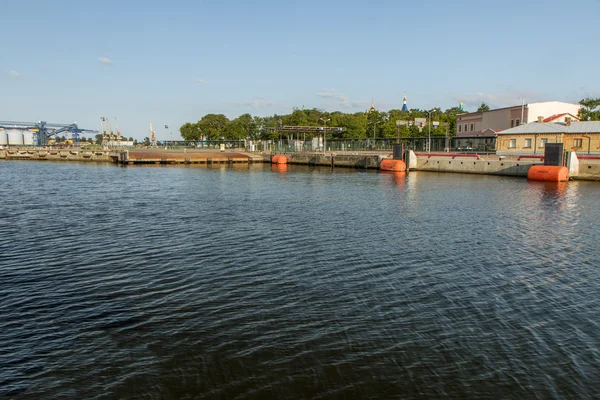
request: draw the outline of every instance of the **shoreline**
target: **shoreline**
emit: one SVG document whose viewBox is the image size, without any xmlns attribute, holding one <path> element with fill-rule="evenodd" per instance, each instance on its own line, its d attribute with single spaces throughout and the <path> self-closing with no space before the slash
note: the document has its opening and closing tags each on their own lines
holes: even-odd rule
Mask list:
<svg viewBox="0 0 600 400">
<path fill-rule="evenodd" d="M 381 160 L 391 158 L 391 153 L 368 151 L 363 152 L 287 153 L 276 153 L 266 152 L 254 153 L 236 149 L 224 152 L 205 149 L 179 149 L 143 148 L 102 150 L 82 148 L 43 148 L 11 147 L 0 150 L 0 160 L 104 162 L 126 165 L 147 165 L 234 164 L 271 163 L 274 155 L 281 154 L 286 156 L 287 164 L 308 165 L 335 168 L 380 169 Z M 527 177 L 530 166 L 543 164 L 543 156 L 519 155 L 501 156 L 494 154 L 458 153 L 418 153 L 407 151 L 405 157 L 407 171 L 419 171 Z M 600 158 L 583 157 L 579 159 L 571 153 L 567 160 L 571 180 L 600 181 Z"/>
</svg>

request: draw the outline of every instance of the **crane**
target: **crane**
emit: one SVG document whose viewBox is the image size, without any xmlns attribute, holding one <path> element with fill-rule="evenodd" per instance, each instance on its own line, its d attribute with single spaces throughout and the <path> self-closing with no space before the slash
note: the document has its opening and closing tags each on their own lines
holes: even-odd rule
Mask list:
<svg viewBox="0 0 600 400">
<path fill-rule="evenodd" d="M 149 127 L 151 135 L 151 147 L 157 147 L 157 143 L 155 135 L 155 133 L 152 126 L 152 122 L 150 122 L 150 126 Z"/>
<path fill-rule="evenodd" d="M 118 125 L 118 121 L 116 116 L 115 118 L 115 123 L 117 138 L 117 142 L 120 142 L 121 140 L 121 134 Z"/>
<path fill-rule="evenodd" d="M 45 146 L 49 144 L 49 139 L 59 133 L 65 132 L 72 133 L 75 145 L 79 143 L 80 134 L 87 133 L 97 133 L 97 131 L 85 129 L 80 129 L 76 123 L 67 124 L 49 123 L 45 121 L 30 122 L 16 121 L 0 121 L 0 128 L 9 129 L 28 130 L 34 133 L 36 138 L 36 144 L 40 146 Z"/>
<path fill-rule="evenodd" d="M 107 129 L 109 133 L 109 140 L 113 140 L 114 139 L 114 135 L 110 125 L 109 120 L 110 119 L 106 118 Z"/>
</svg>

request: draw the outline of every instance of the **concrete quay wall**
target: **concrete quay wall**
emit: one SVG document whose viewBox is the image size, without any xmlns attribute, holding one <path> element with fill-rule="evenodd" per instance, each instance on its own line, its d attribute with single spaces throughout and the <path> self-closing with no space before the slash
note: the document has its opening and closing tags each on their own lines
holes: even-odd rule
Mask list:
<svg viewBox="0 0 600 400">
<path fill-rule="evenodd" d="M 529 169 L 532 165 L 543 164 L 539 159 L 511 160 L 498 159 L 496 156 L 482 156 L 478 157 L 464 156 L 450 154 L 442 156 L 436 156 L 416 155 L 410 151 L 407 165 L 410 171 L 425 171 L 476 174 L 483 174 L 509 176 L 527 177 Z"/>
<path fill-rule="evenodd" d="M 419 154 L 409 151 L 407 155 L 407 165 L 409 170 L 458 173 L 481 174 L 527 177 L 530 167 L 534 165 L 544 165 L 543 159 L 536 157 L 530 159 L 531 155 L 520 156 L 475 155 L 445 154 L 441 155 L 437 154 L 427 155 Z M 587 180 L 600 181 L 600 156 L 578 156 L 574 153 L 568 153 L 566 159 L 566 165 L 569 170 L 569 177 L 574 180 Z"/>
<path fill-rule="evenodd" d="M 0 151 L 0 159 L 11 160 L 33 160 L 42 161 L 46 160 L 53 161 L 74 161 L 97 162 L 106 162 L 113 161 L 108 151 L 94 150 L 68 149 L 46 149 L 24 148 L 8 148 Z"/>
<path fill-rule="evenodd" d="M 337 167 L 378 169 L 381 157 L 378 155 L 363 155 L 353 154 L 351 155 L 329 154 L 283 153 L 282 153 L 287 159 L 287 164 L 295 164 L 320 166 Z M 267 158 L 266 161 L 270 161 L 275 154 L 274 154 Z"/>
</svg>

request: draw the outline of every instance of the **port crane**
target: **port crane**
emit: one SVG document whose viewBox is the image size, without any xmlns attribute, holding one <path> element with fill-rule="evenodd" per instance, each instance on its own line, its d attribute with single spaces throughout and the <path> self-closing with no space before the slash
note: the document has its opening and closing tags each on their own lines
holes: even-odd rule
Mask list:
<svg viewBox="0 0 600 400">
<path fill-rule="evenodd" d="M 108 137 L 109 137 L 109 141 L 112 141 L 114 138 L 114 134 L 110 125 L 109 120 L 107 117 L 105 121 L 107 125 Z"/>
<path fill-rule="evenodd" d="M 150 126 L 149 127 L 151 135 L 151 147 L 157 147 L 157 143 L 155 135 L 155 133 L 152 126 L 152 122 L 150 122 Z"/>
<path fill-rule="evenodd" d="M 116 137 L 117 142 L 119 142 L 120 144 L 121 138 L 121 134 L 118 126 L 118 122 L 117 117 L 115 117 L 115 121 L 116 133 L 117 136 Z"/>
<path fill-rule="evenodd" d="M 50 139 L 60 133 L 66 132 L 72 134 L 73 144 L 79 145 L 81 135 L 86 133 L 95 134 L 99 131 L 79 128 L 76 122 L 69 124 L 49 123 L 45 121 L 32 122 L 16 121 L 0 121 L 0 128 L 7 129 L 13 129 L 33 132 L 35 140 L 35 144 L 39 146 L 44 146 L 48 145 Z"/>
</svg>

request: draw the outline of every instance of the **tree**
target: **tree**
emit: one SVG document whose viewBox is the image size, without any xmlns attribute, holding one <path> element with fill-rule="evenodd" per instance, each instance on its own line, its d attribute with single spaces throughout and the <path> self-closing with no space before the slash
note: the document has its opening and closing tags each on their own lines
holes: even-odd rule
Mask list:
<svg viewBox="0 0 600 400">
<path fill-rule="evenodd" d="M 207 114 L 196 124 L 204 136 L 209 140 L 216 140 L 221 138 L 225 136 L 227 126 L 229 122 L 228 118 L 222 114 Z"/>
<path fill-rule="evenodd" d="M 600 111 L 596 110 L 600 105 L 600 98 L 585 98 L 581 100 L 580 99 L 579 103 L 582 107 L 578 112 L 578 116 L 580 120 L 585 121 L 593 120 L 594 121 L 600 120 Z"/>
<path fill-rule="evenodd" d="M 250 114 L 246 113 L 231 121 L 228 125 L 226 131 L 226 137 L 233 140 L 248 139 L 256 136 L 256 129 L 255 122 L 253 118 Z"/>
<path fill-rule="evenodd" d="M 95 137 L 95 143 L 99 145 L 101 145 L 103 140 L 103 135 L 101 134 L 96 134 Z"/>
<path fill-rule="evenodd" d="M 479 107 L 478 106 L 477 112 L 485 112 L 490 111 L 490 107 L 486 104 L 483 101 Z"/>
<path fill-rule="evenodd" d="M 188 122 L 181 126 L 179 130 L 180 132 L 181 137 L 185 140 L 189 141 L 194 140 L 199 140 L 201 136 L 201 132 L 199 128 L 198 123 L 193 124 Z"/>
<path fill-rule="evenodd" d="M 448 132 L 449 136 L 455 136 L 456 134 L 456 115 L 466 113 L 466 111 L 465 111 L 459 107 L 453 107 L 451 108 L 446 110 L 444 113 L 446 120 L 445 122 L 448 124 Z"/>
</svg>

